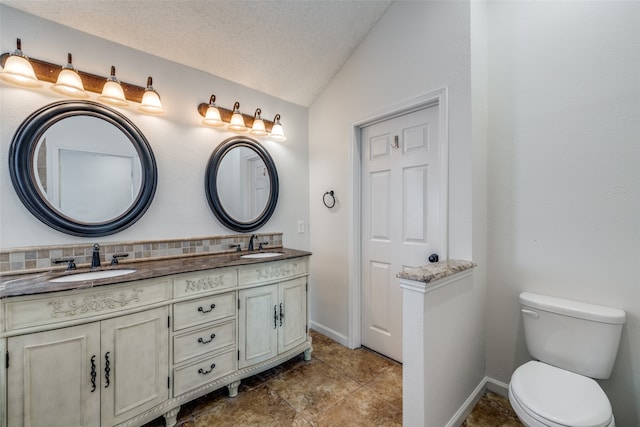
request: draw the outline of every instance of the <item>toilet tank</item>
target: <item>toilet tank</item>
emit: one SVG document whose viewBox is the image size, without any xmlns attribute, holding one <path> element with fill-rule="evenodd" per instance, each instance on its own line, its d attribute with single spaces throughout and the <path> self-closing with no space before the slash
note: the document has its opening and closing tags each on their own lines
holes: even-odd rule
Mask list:
<svg viewBox="0 0 640 427">
<path fill-rule="evenodd" d="M 619 309 L 531 293 L 523 292 L 520 297 L 525 336 L 529 354 L 536 359 L 554 366 L 592 378 L 605 379 L 610 376 L 618 349 L 622 328 L 625 321 L 625 312 Z"/>
</svg>

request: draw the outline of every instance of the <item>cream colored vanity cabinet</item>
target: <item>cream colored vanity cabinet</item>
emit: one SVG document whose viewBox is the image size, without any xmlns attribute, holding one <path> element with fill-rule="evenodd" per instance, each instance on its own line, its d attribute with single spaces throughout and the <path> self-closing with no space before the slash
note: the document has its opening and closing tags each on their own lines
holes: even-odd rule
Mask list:
<svg viewBox="0 0 640 427">
<path fill-rule="evenodd" d="M 6 351 L 7 368 L 0 371 L 0 426 L 70 426 L 137 427 L 160 416 L 165 416 L 167 426 L 174 426 L 181 405 L 226 385 L 230 396 L 236 396 L 241 380 L 275 366 L 301 353 L 309 360 L 311 347 L 307 326 L 307 295 L 308 255 L 302 257 L 184 273 L 169 276 L 90 288 L 0 299 L 0 351 Z"/>
<path fill-rule="evenodd" d="M 110 286 L 99 290 L 57 292 L 30 297 L 9 298 L 3 301 L 6 342 L 6 421 L 8 426 L 112 426 L 137 415 L 167 400 L 169 396 L 168 375 L 169 330 L 168 321 L 169 306 L 165 305 L 152 308 L 144 308 L 168 300 L 170 289 L 167 281 L 143 281 L 132 284 Z M 42 325 L 45 317 L 50 317 L 50 325 Z"/>
<path fill-rule="evenodd" d="M 239 286 L 248 288 L 239 290 L 239 340 L 238 344 L 239 356 L 239 368 L 246 368 L 269 360 L 281 354 L 285 354 L 308 341 L 307 296 L 307 282 L 308 266 L 305 258 L 256 265 L 239 271 Z M 308 346 L 304 351 L 307 360 L 310 356 Z"/>
</svg>

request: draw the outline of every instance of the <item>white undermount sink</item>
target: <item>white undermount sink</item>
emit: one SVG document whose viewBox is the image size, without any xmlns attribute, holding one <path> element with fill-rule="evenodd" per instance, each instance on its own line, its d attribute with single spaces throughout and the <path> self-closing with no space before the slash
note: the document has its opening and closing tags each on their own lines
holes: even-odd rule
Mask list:
<svg viewBox="0 0 640 427">
<path fill-rule="evenodd" d="M 259 253 L 255 253 L 243 255 L 242 254 L 241 258 L 249 259 L 268 258 L 279 256 L 283 256 L 283 253 L 271 252 L 257 252 Z"/>
<path fill-rule="evenodd" d="M 64 282 L 74 282 L 100 279 L 116 277 L 130 274 L 135 272 L 135 269 L 117 269 L 113 270 L 104 270 L 87 272 L 83 273 L 71 274 L 53 279 L 49 280 L 49 282 L 57 283 Z"/>
</svg>

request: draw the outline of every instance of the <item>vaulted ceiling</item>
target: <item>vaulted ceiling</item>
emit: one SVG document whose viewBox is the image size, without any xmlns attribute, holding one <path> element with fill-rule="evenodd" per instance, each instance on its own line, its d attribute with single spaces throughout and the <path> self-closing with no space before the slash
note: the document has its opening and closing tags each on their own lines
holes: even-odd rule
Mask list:
<svg viewBox="0 0 640 427">
<path fill-rule="evenodd" d="M 327 84 L 389 7 L 393 0 L 171 0 L 50 0 L 46 1 L 24 0 L 0 0 L 4 4 L 51 21 L 151 54 L 195 68 L 302 106 L 309 106 Z"/>
</svg>

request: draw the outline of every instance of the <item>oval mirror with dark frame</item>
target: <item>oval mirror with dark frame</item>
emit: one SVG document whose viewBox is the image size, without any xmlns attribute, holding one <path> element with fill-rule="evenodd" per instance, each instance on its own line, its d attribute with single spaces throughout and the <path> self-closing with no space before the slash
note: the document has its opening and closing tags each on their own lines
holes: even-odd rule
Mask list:
<svg viewBox="0 0 640 427">
<path fill-rule="evenodd" d="M 147 211 L 155 194 L 157 182 L 157 167 L 153 153 L 144 135 L 130 120 L 116 110 L 91 101 L 60 101 L 48 105 L 36 111 L 24 120 L 14 135 L 9 152 L 9 169 L 13 185 L 21 201 L 34 216 L 47 225 L 59 231 L 76 236 L 97 237 L 116 233 L 132 225 Z"/>
<path fill-rule="evenodd" d="M 211 155 L 206 169 L 205 184 L 207 200 L 216 218 L 224 225 L 233 231 L 242 232 L 248 232 L 256 230 L 263 226 L 271 217 L 276 207 L 279 189 L 278 175 L 275 164 L 266 149 L 257 141 L 247 137 L 240 136 L 230 138 L 222 142 Z"/>
</svg>

